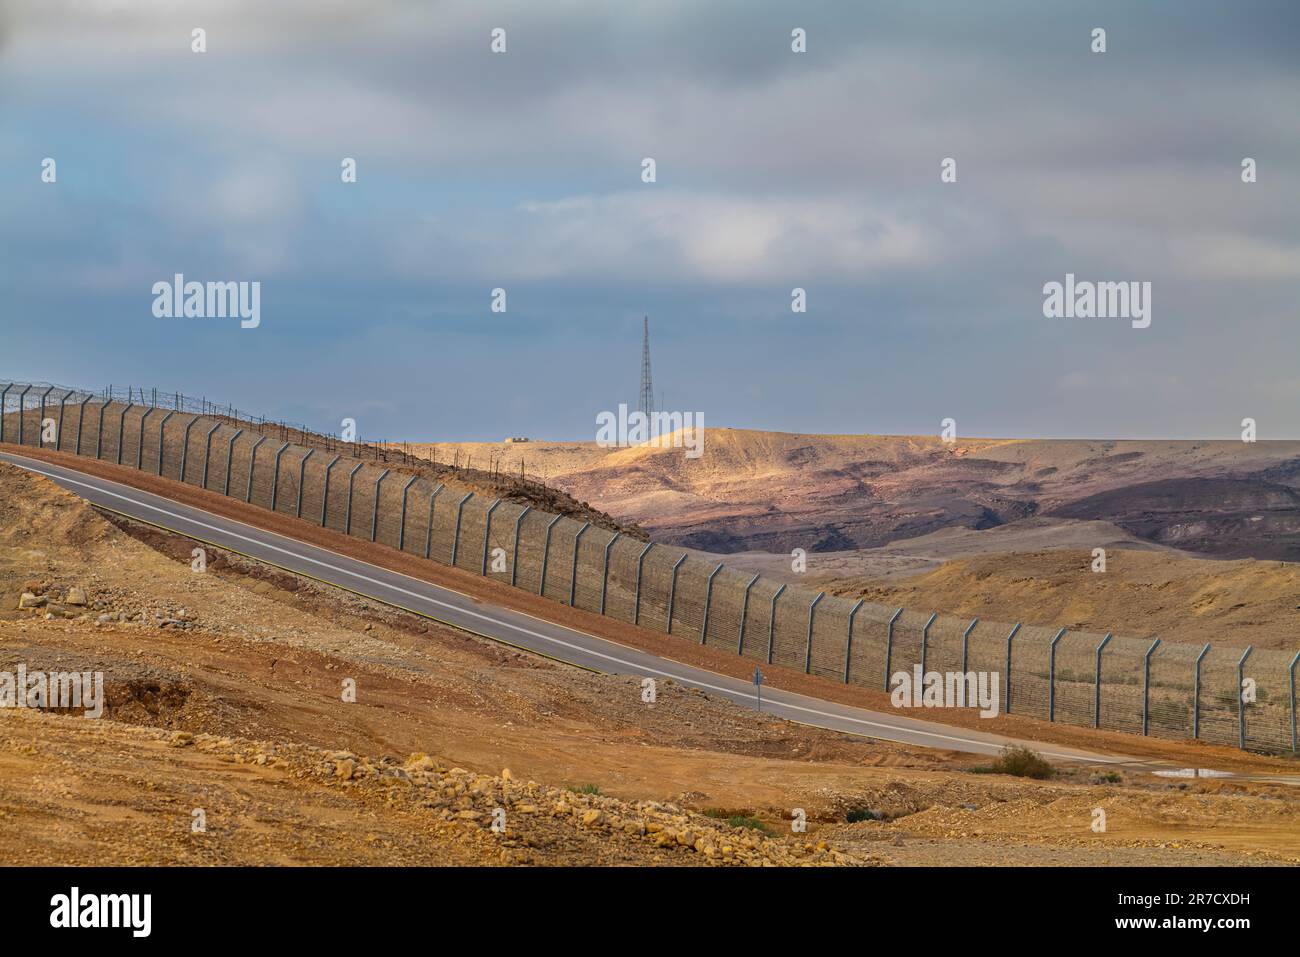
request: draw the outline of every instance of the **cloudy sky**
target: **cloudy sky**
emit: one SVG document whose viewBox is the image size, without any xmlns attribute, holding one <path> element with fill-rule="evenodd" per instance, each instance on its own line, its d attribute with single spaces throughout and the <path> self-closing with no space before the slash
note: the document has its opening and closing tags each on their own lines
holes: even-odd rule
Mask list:
<svg viewBox="0 0 1300 957">
<path fill-rule="evenodd" d="M 330 429 L 351 415 L 369 438 L 594 438 L 596 413 L 637 399 L 642 314 L 650 314 L 656 388 L 668 409 L 702 412 L 706 424 L 814 432 L 936 433 L 947 416 L 965 436 L 1237 437 L 1243 417 L 1256 418 L 1261 438 L 1300 438 L 1300 5 L 1290 2 L 716 2 L 399 2 L 395 0 L 0 0 L 0 377 L 90 387 L 132 384 L 180 390 Z M 262 282 L 262 324 L 154 317 L 152 286 L 178 272 L 190 279 Z M 1043 285 L 1066 277 L 1152 283 L 1152 323 L 1043 318 Z M 808 312 L 791 312 L 791 288 L 807 289 Z M 357 159 L 358 183 L 341 182 L 342 158 Z M 1242 183 L 1242 158 L 1256 159 L 1259 182 Z M 944 157 L 957 160 L 957 183 L 939 181 Z M 507 290 L 507 312 L 489 310 L 494 287 Z M 207 53 L 191 52 L 193 28 L 207 30 Z M 505 29 L 507 53 L 490 51 L 490 31 Z M 1094 27 L 1107 30 L 1105 54 L 1090 52 Z M 40 181 L 44 158 L 57 160 L 57 183 Z M 657 183 L 641 182 L 644 157 L 656 159 Z M 792 29 L 807 31 L 807 53 L 791 51 Z"/>
</svg>

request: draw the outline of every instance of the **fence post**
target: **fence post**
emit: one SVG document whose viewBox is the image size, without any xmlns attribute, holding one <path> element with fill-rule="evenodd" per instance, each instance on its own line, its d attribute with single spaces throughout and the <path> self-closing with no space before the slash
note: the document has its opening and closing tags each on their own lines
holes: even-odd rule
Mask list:
<svg viewBox="0 0 1300 957">
<path fill-rule="evenodd" d="M 1004 714 L 1011 713 L 1012 687 L 1012 642 L 1022 625 L 1017 622 L 1006 638 L 1005 694 Z"/>
<path fill-rule="evenodd" d="M 0 393 L 0 442 L 4 442 L 4 420 L 7 409 L 7 394 L 13 386 L 13 383 L 6 383 L 5 388 Z"/>
<path fill-rule="evenodd" d="M 928 654 L 928 632 L 933 623 L 937 618 L 937 612 L 933 612 L 927 621 L 922 630 L 920 650 L 920 661 L 922 677 L 922 681 L 924 681 Z"/>
<path fill-rule="evenodd" d="M 1194 740 L 1199 737 L 1200 699 L 1200 682 L 1202 661 L 1211 648 L 1211 644 L 1207 642 L 1195 661 L 1194 672 L 1193 713 L 1193 736 Z"/>
<path fill-rule="evenodd" d="M 221 495 L 230 495 L 230 467 L 234 464 L 235 454 L 235 439 L 239 438 L 243 433 L 243 429 L 235 429 L 235 433 L 226 444 L 226 479 L 224 483 L 221 487 Z M 144 420 L 140 418 L 140 432 L 144 433 Z M 152 408 L 143 415 L 147 415 L 153 411 Z M 143 447 L 144 443 L 143 440 L 139 445 Z"/>
<path fill-rule="evenodd" d="M 377 539 L 377 525 L 378 509 L 381 485 L 384 480 L 390 473 L 391 469 L 384 469 L 375 482 L 374 491 L 374 498 L 372 512 L 372 525 L 371 540 L 373 544 Z"/>
<path fill-rule="evenodd" d="M 1095 653 L 1094 709 L 1094 728 L 1099 728 L 1101 695 L 1101 659 L 1103 650 L 1112 638 L 1112 634 L 1108 632 L 1097 646 Z"/>
<path fill-rule="evenodd" d="M 283 454 L 289 447 L 290 443 L 285 441 L 277 451 L 274 459 L 273 478 L 273 483 L 271 501 L 271 511 L 275 513 L 278 499 L 278 482 L 280 471 L 281 458 Z"/>
<path fill-rule="evenodd" d="M 653 546 L 653 543 L 648 543 L 638 556 L 635 590 L 634 617 L 634 625 L 639 625 L 639 615 L 641 603 L 641 590 L 643 563 L 647 554 Z"/>
<path fill-rule="evenodd" d="M 1054 721 L 1055 683 L 1055 671 L 1056 649 L 1059 640 L 1063 637 L 1067 630 L 1066 628 L 1061 628 L 1051 641 L 1049 651 L 1049 692 L 1048 711 L 1049 722 Z"/>
<path fill-rule="evenodd" d="M 431 495 L 429 505 L 426 534 L 426 538 L 425 559 L 431 559 L 431 550 L 433 526 L 436 498 L 445 488 L 444 483 L 440 483 Z"/>
<path fill-rule="evenodd" d="M 888 692 L 890 684 L 890 672 L 892 664 L 892 649 L 895 623 L 903 612 L 903 608 L 899 607 L 889 620 L 887 626 L 887 636 L 886 649 L 884 661 L 884 690 Z"/>
<path fill-rule="evenodd" d="M 409 490 L 412 485 L 419 477 L 418 475 L 412 475 L 405 485 L 402 492 L 402 504 L 399 531 L 399 540 L 398 551 L 404 550 L 405 523 L 407 514 L 408 496 Z"/>
<path fill-rule="evenodd" d="M 160 422 L 159 431 L 157 470 L 158 476 L 162 477 L 162 472 L 164 457 L 164 448 L 165 426 L 167 422 L 175 413 L 174 409 L 173 411 L 168 411 Z M 101 405 L 101 414 L 103 408 Z"/>
<path fill-rule="evenodd" d="M 844 668 L 844 676 L 843 680 L 845 684 L 849 684 L 849 677 L 853 638 L 853 631 L 854 619 L 858 611 L 864 603 L 866 599 L 859 599 L 851 610 L 848 619 L 846 648 Z"/>
<path fill-rule="evenodd" d="M 549 549 L 554 525 L 560 520 L 562 516 L 556 515 L 547 526 L 545 532 L 544 549 L 539 582 L 539 596 L 544 596 L 544 590 L 545 580 L 549 559 Z"/>
<path fill-rule="evenodd" d="M 24 444 L 25 394 L 30 391 L 31 386 L 27 385 L 18 396 L 18 421 L 19 425 L 18 442 L 20 446 Z M 101 404 L 101 422 L 103 407 Z"/>
<path fill-rule="evenodd" d="M 621 536 L 622 532 L 616 532 L 613 536 L 607 543 L 604 550 L 604 559 L 603 563 L 600 608 L 600 614 L 604 616 L 606 609 L 606 603 L 610 552 L 614 544 Z"/>
<path fill-rule="evenodd" d="M 1244 710 L 1244 696 L 1242 686 L 1244 679 L 1244 664 L 1254 648 L 1249 645 L 1239 660 L 1237 668 L 1237 693 L 1239 717 L 1239 748 L 1244 750 L 1246 737 Z"/>
<path fill-rule="evenodd" d="M 1297 733 L 1296 706 L 1295 673 L 1297 662 L 1300 662 L 1300 652 L 1296 652 L 1289 666 L 1289 677 L 1291 712 L 1291 726 L 1292 748 L 1293 753 L 1297 751 Z"/>
<path fill-rule="evenodd" d="M 333 467 L 341 459 L 341 455 L 336 454 L 331 461 L 327 464 L 324 474 L 320 526 L 325 527 L 327 519 L 327 513 L 329 489 L 331 473 Z"/>
<path fill-rule="evenodd" d="M 300 460 L 299 467 L 299 479 L 297 485 L 297 490 L 295 512 L 297 518 L 302 518 L 302 508 L 303 488 L 305 481 L 305 467 L 308 461 L 315 453 L 316 449 L 314 447 L 308 449 L 307 454 Z"/>
<path fill-rule="evenodd" d="M 523 520 L 532 510 L 531 506 L 526 506 L 519 514 L 516 519 L 514 530 L 514 536 L 512 552 L 511 571 L 511 586 L 516 588 L 520 540 L 520 536 L 521 524 Z"/>
<path fill-rule="evenodd" d="M 1144 736 L 1148 734 L 1149 712 L 1150 657 L 1162 641 L 1157 637 L 1144 656 L 1143 710 L 1142 721 L 1142 732 Z"/>
<path fill-rule="evenodd" d="M 706 586 L 706 596 L 703 613 L 703 617 L 700 642 L 702 645 L 706 644 L 708 624 L 714 578 L 724 567 L 723 563 L 719 563 L 715 569 L 709 574 Z"/>
<path fill-rule="evenodd" d="M 671 635 L 671 626 L 675 601 L 675 592 L 679 567 L 686 560 L 687 556 L 684 552 L 674 565 L 672 571 L 667 607 L 665 632 Z"/>
<path fill-rule="evenodd" d="M 146 421 L 149 415 L 156 411 L 154 407 L 148 406 L 142 416 L 138 432 L 137 447 L 137 458 L 136 469 L 142 471 L 143 467 L 143 439 Z M 79 413 L 78 426 L 78 435 L 77 454 L 80 454 L 81 426 L 81 417 Z"/>
<path fill-rule="evenodd" d="M 771 600 L 769 626 L 769 631 L 767 651 L 767 663 L 771 664 L 773 659 L 773 651 L 777 601 L 787 588 L 783 583 L 773 596 Z"/>
<path fill-rule="evenodd" d="M 968 660 L 969 638 L 970 634 L 979 622 L 979 618 L 975 617 L 970 623 L 963 632 L 962 641 L 962 672 L 964 676 L 968 671 Z"/>
<path fill-rule="evenodd" d="M 743 650 L 750 592 L 760 576 L 756 573 L 748 583 L 745 589 L 742 604 L 742 609 L 740 620 L 738 638 L 738 654 L 743 656 Z"/>
<path fill-rule="evenodd" d="M 67 399 L 70 397 L 70 393 L 65 393 L 60 400 L 60 404 L 58 424 L 58 432 L 56 438 L 56 451 L 61 451 L 61 443 L 63 434 L 64 416 Z M 2 405 L 0 405 L 0 421 L 2 421 Z"/>
<path fill-rule="evenodd" d="M 103 421 L 107 406 L 107 402 L 101 402 L 98 417 L 96 449 L 96 460 L 100 459 L 102 455 L 102 447 Z M 20 417 L 20 427 L 22 420 Z M 21 433 L 20 435 L 20 445 L 21 443 Z"/>
<path fill-rule="evenodd" d="M 40 397 L 40 401 L 38 425 L 38 447 L 43 447 L 43 437 L 46 399 L 54 387 L 50 385 Z"/>
<path fill-rule="evenodd" d="M 501 503 L 501 499 L 496 499 L 486 512 L 483 545 L 482 568 L 481 574 L 487 576 L 489 539 L 492 514 Z"/>
<path fill-rule="evenodd" d="M 463 508 L 467 501 L 474 496 L 475 493 L 469 492 L 458 502 L 451 555 L 451 566 L 455 567 L 459 543 L 459 536 L 462 523 L 463 512 Z"/>
<path fill-rule="evenodd" d="M 184 483 L 190 435 L 191 430 L 198 420 L 199 416 L 196 415 L 190 420 L 185 429 L 183 439 L 180 467 L 179 482 Z"/>
<path fill-rule="evenodd" d="M 806 645 L 805 666 L 805 673 L 810 674 L 812 642 L 815 609 L 820 602 L 825 596 L 825 592 L 820 592 L 812 601 L 809 608 Z"/>
<path fill-rule="evenodd" d="M 349 473 L 348 480 L 348 489 L 345 516 L 345 534 L 350 535 L 351 518 L 354 488 L 354 478 L 357 472 L 363 467 L 364 463 L 359 461 Z"/>
<path fill-rule="evenodd" d="M 573 549 L 569 603 L 570 607 L 574 607 L 576 596 L 576 580 L 578 561 L 580 540 L 590 527 L 591 522 L 585 522 L 581 529 L 576 533 Z"/>
<path fill-rule="evenodd" d="M 215 432 L 221 427 L 221 423 L 217 421 L 207 433 L 205 439 L 205 447 L 202 477 L 202 487 L 206 490 L 208 482 L 210 454 L 212 439 Z"/>
<path fill-rule="evenodd" d="M 86 405 L 93 396 L 87 395 L 78 406 L 78 434 L 75 454 L 80 455 L 81 450 L 84 416 L 84 410 Z"/>
<path fill-rule="evenodd" d="M 45 398 L 56 388 L 50 385 L 40 396 L 40 407 L 39 418 L 36 422 L 36 445 L 42 450 L 45 444 Z"/>
<path fill-rule="evenodd" d="M 117 464 L 121 466 L 123 455 L 124 433 L 125 416 L 133 407 L 133 403 L 129 402 L 123 409 L 119 417 L 119 428 L 117 448 Z"/>
<path fill-rule="evenodd" d="M 253 484 L 255 470 L 256 454 L 257 449 L 267 440 L 266 436 L 259 435 L 259 437 L 250 450 L 250 461 L 247 479 L 246 498 L 246 503 L 251 503 L 251 495 Z"/>
</svg>

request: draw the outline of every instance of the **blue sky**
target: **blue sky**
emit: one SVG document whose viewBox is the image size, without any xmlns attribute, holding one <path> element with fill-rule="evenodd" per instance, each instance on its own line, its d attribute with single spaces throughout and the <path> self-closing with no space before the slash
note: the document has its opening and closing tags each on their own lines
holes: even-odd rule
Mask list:
<svg viewBox="0 0 1300 957">
<path fill-rule="evenodd" d="M 0 377 L 84 386 L 131 383 L 187 391 L 329 429 L 353 416 L 367 437 L 425 439 L 594 438 L 596 413 L 637 399 L 641 315 L 650 314 L 656 383 L 668 408 L 703 413 L 706 424 L 816 432 L 935 433 L 950 415 L 965 436 L 1236 437 L 1242 417 L 1256 418 L 1261 438 L 1300 437 L 1300 9 L 1291 3 L 586 3 L 225 2 L 18 0 L 0 9 L 0 336 Z M 1153 325 L 1043 318 L 1041 287 L 1065 276 L 1153 283 Z M 180 272 L 190 279 L 261 281 L 262 324 L 154 318 L 151 285 Z M 342 157 L 357 158 L 359 183 L 340 182 Z M 808 313 L 790 312 L 792 287 L 807 289 Z M 507 30 L 507 53 L 489 52 L 491 28 Z M 507 289 L 508 312 L 489 312 L 492 288 Z M 1107 29 L 1107 53 L 1089 52 L 1092 28 Z M 958 182 L 940 183 L 939 162 L 956 158 Z M 207 29 L 208 53 L 190 52 L 192 28 Z M 42 158 L 57 159 L 58 183 L 40 182 Z M 1241 183 L 1240 161 L 1257 159 L 1259 182 Z M 807 30 L 808 53 L 790 51 L 792 28 Z M 658 183 L 639 180 L 645 156 L 657 159 Z"/>
</svg>

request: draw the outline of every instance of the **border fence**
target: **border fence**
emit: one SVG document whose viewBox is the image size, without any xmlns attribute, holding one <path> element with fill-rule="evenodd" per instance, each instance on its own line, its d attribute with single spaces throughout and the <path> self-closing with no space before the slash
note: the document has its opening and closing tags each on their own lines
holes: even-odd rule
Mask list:
<svg viewBox="0 0 1300 957">
<path fill-rule="evenodd" d="M 428 462 L 390 447 L 344 442 L 311 430 L 246 416 L 231 407 L 135 389 L 94 393 L 54 386 L 0 382 L 0 441 L 67 452 L 146 471 L 501 582 L 555 601 L 765 664 L 781 665 L 844 684 L 887 690 L 898 671 L 985 672 L 1000 675 L 1001 712 L 1082 726 L 1176 739 L 1193 739 L 1269 753 L 1297 752 L 1296 681 L 1300 652 L 1212 647 L 914 612 L 780 584 L 682 551 L 461 485 L 455 469 L 432 472 Z"/>
</svg>

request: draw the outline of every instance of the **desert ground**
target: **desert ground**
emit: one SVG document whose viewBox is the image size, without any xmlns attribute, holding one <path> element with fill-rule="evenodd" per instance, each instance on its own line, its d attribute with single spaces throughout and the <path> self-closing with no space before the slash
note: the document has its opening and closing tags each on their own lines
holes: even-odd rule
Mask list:
<svg viewBox="0 0 1300 957">
<path fill-rule="evenodd" d="M 549 483 L 651 533 L 652 537 L 779 580 L 814 584 L 838 594 L 965 616 L 1240 647 L 1295 649 L 1300 585 L 1300 442 L 962 439 L 948 446 L 936 437 L 816 435 L 710 428 L 702 457 L 692 460 L 673 447 L 598 448 L 594 443 L 433 443 L 410 448 L 440 461 L 493 461 L 545 477 Z M 1106 550 L 1105 572 L 1093 572 L 1094 548 Z M 792 570 L 792 549 L 807 553 L 806 570 Z"/>
<path fill-rule="evenodd" d="M 101 719 L 15 707 L 0 709 L 0 859 L 5 863 L 320 863 L 765 865 L 1122 864 L 1292 864 L 1300 862 L 1299 792 L 1286 785 L 1237 779 L 1165 778 L 1135 772 L 1063 767 L 1048 781 L 992 773 L 972 756 L 903 747 L 788 723 L 682 687 L 663 687 L 653 708 L 641 702 L 636 679 L 594 674 L 526 654 L 216 550 L 201 574 L 190 568 L 192 542 L 99 513 L 40 477 L 0 465 L 0 672 L 18 667 L 104 672 L 108 703 Z M 1195 767 L 1229 762 L 1227 750 L 1149 742 L 1163 757 Z M 1287 773 L 1288 761 L 1236 757 L 1258 773 Z M 807 812 L 807 832 L 790 830 L 795 808 Z M 345 677 L 356 683 L 354 703 L 339 693 Z M 1106 832 L 1091 829 L 1097 807 L 1106 813 Z M 498 808 L 505 812 L 503 834 L 491 829 Z"/>
</svg>

